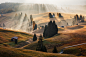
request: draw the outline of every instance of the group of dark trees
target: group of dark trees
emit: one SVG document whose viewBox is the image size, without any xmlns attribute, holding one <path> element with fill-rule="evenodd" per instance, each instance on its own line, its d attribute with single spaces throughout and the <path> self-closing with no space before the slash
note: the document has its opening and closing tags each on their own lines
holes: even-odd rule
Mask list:
<svg viewBox="0 0 86 57">
<path fill-rule="evenodd" d="M 55 17 L 55 14 L 53 12 L 53 16 L 50 12 L 49 14 L 50 19 L 51 18 Z M 64 17 L 60 14 L 62 13 L 57 13 L 58 18 L 59 17 Z"/>
<path fill-rule="evenodd" d="M 59 17 L 64 17 L 60 14 L 62 13 L 57 13 L 58 18 Z"/>
<path fill-rule="evenodd" d="M 56 33 L 57 35 L 58 29 L 58 28 L 55 22 L 56 21 L 50 21 L 47 26 L 46 24 L 45 27 L 43 34 L 43 36 L 42 38 L 42 35 L 39 36 L 39 40 L 36 48 L 36 51 L 40 51 L 47 52 L 47 50 L 44 44 L 43 44 L 43 37 L 47 37 L 51 37 L 55 35 Z M 55 46 L 52 52 L 54 53 L 58 53 L 57 48 L 56 50 L 56 46 Z M 36 34 L 34 34 L 33 41 L 36 41 L 37 39 Z M 54 18 L 52 17 L 56 15 L 55 14 L 51 15 L 53 14 L 49 13 L 49 17 L 52 18 Z"/>
<path fill-rule="evenodd" d="M 58 28 L 56 24 L 55 25 L 55 21 L 52 22 L 51 20 L 48 24 L 48 27 L 46 24 L 45 27 L 43 34 L 43 37 L 51 37 L 55 35 L 56 33 L 57 35 L 58 29 Z"/>
<path fill-rule="evenodd" d="M 41 34 L 39 37 L 39 39 L 38 44 L 36 48 L 36 51 L 48 52 L 47 51 L 46 47 L 43 43 L 43 38 Z M 56 46 L 55 46 L 52 52 L 54 53 L 58 53 L 57 48 L 56 50 Z"/>
<path fill-rule="evenodd" d="M 49 18 L 51 18 L 55 17 L 55 14 L 53 12 L 53 16 L 50 12 L 49 14 Z M 60 14 L 62 13 L 57 13 L 58 18 L 59 17 L 64 17 Z"/>
<path fill-rule="evenodd" d="M 81 22 L 84 22 L 84 16 L 80 15 L 80 18 L 77 14 L 73 17 L 76 18 L 74 19 L 81 20 Z"/>
<path fill-rule="evenodd" d="M 39 39 L 38 44 L 36 48 L 36 51 L 40 51 L 47 52 L 47 50 L 45 46 L 43 44 L 43 38 L 41 34 L 39 37 Z"/>
<path fill-rule="evenodd" d="M 49 14 L 49 18 L 51 18 L 55 17 L 55 14 L 53 12 L 53 16 L 50 12 Z"/>
<path fill-rule="evenodd" d="M 50 19 L 51 18 L 55 17 L 55 14 L 53 12 L 53 16 L 50 12 L 49 14 Z M 58 18 L 59 17 L 64 17 L 60 14 L 62 13 L 57 13 Z"/>
</svg>

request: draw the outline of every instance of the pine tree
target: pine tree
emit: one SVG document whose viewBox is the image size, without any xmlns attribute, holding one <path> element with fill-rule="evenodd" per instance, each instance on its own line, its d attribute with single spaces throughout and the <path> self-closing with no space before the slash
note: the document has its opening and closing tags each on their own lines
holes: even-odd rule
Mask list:
<svg viewBox="0 0 86 57">
<path fill-rule="evenodd" d="M 45 46 L 44 45 L 42 51 L 45 52 L 47 52 L 47 50 Z"/>
<path fill-rule="evenodd" d="M 82 15 L 80 15 L 80 20 L 82 20 Z"/>
<path fill-rule="evenodd" d="M 36 50 L 37 51 L 42 51 L 43 43 L 42 39 L 43 41 L 42 36 L 41 34 L 39 37 L 39 39 L 38 44 Z"/>
<path fill-rule="evenodd" d="M 57 34 L 58 30 L 58 28 L 55 22 L 56 21 L 53 21 L 53 25 L 54 29 L 53 27 L 54 35 Z"/>
<path fill-rule="evenodd" d="M 59 17 L 62 17 L 61 14 L 62 13 L 59 13 Z"/>
<path fill-rule="evenodd" d="M 84 22 L 84 15 L 81 20 L 81 22 Z"/>
<path fill-rule="evenodd" d="M 33 39 L 33 41 L 36 41 L 37 39 L 36 34 L 34 34 Z"/>
<path fill-rule="evenodd" d="M 47 25 L 45 25 L 45 28 L 43 33 L 43 37 L 46 37 L 46 33 Z"/>
<path fill-rule="evenodd" d="M 53 50 L 53 53 L 58 53 L 57 48 L 56 50 L 56 45 Z"/>
<path fill-rule="evenodd" d="M 53 18 L 52 14 L 50 12 L 49 14 L 49 18 Z"/>
<path fill-rule="evenodd" d="M 47 52 L 47 50 L 45 46 L 43 44 L 43 38 L 41 34 L 39 37 L 39 39 L 38 44 L 36 50 L 36 51 L 40 51 Z"/>
<path fill-rule="evenodd" d="M 76 13 L 76 19 L 79 20 L 80 20 L 80 19 Z"/>
</svg>

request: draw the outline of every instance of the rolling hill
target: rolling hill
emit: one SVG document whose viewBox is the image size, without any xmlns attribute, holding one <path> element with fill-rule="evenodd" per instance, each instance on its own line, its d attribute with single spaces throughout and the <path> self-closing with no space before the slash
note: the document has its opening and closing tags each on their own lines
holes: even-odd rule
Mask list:
<svg viewBox="0 0 86 57">
<path fill-rule="evenodd" d="M 0 5 L 0 15 L 3 11 L 3 16 L 1 15 L 0 18 L 0 57 L 86 57 L 86 46 L 85 44 L 80 46 L 73 47 L 65 49 L 64 50 L 63 54 L 57 53 L 52 53 L 52 51 L 54 47 L 55 45 L 59 53 L 64 47 L 66 47 L 79 44 L 84 43 L 86 43 L 86 14 L 83 14 L 83 13 L 83 11 L 77 10 L 72 12 L 72 10 L 68 9 L 59 9 L 52 5 L 46 4 L 30 4 L 14 3 L 3 3 L 1 4 Z M 47 48 L 47 52 L 36 51 L 37 44 L 38 42 L 38 38 L 37 41 L 33 41 L 33 34 L 35 33 L 39 39 L 39 35 L 42 34 L 43 34 L 44 29 L 45 25 L 46 25 L 51 21 L 55 21 L 56 25 L 57 23 L 58 29 L 58 34 L 54 35 L 54 36 L 49 38 L 45 38 L 43 39 L 43 43 L 46 47 Z M 78 13 L 79 18 L 80 16 L 81 15 L 85 17 L 84 22 L 81 22 L 81 20 L 77 21 L 79 25 L 73 24 L 74 19 L 75 21 L 74 17 L 78 11 L 80 13 L 79 15 Z M 37 25 L 37 29 L 35 30 L 32 29 L 33 26 L 29 24 L 31 24 L 31 14 L 33 19 L 33 20 Z M 11 40 L 12 37 L 16 37 L 14 36 L 18 37 L 18 44 L 16 44 L 13 42 Z M 62 11 L 66 12 L 66 13 L 61 13 L 61 14 L 63 17 L 61 18 L 57 16 L 57 12 L 64 12 Z M 54 12 L 55 16 L 54 18 L 49 18 L 49 13 L 53 14 Z M 12 10 L 12 12 L 9 12 L 9 10 Z M 67 13 L 67 12 L 71 12 L 69 13 Z M 84 5 L 83 7 L 85 7 Z M 80 12 L 82 12 L 81 14 Z M 65 27 L 62 27 L 63 26 Z"/>
</svg>

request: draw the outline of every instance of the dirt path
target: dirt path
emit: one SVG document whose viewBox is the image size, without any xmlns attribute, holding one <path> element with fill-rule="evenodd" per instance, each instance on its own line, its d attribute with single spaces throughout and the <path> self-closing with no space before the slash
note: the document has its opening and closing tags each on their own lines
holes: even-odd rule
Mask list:
<svg viewBox="0 0 86 57">
<path fill-rule="evenodd" d="M 61 50 L 60 54 L 61 54 L 65 51 L 63 50 L 71 47 L 74 47 L 86 44 L 86 43 L 82 43 L 80 44 L 74 45 L 65 47 Z"/>
</svg>

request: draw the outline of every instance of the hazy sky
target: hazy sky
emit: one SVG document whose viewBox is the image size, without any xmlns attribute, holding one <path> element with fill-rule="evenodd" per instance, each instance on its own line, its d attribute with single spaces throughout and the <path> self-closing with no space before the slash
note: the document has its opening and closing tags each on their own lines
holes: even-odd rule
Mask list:
<svg viewBox="0 0 86 57">
<path fill-rule="evenodd" d="M 84 5 L 85 4 L 86 6 L 86 0 L 0 0 L 0 3 L 11 2 L 26 3 L 42 3 L 51 4 L 64 5 Z"/>
</svg>

